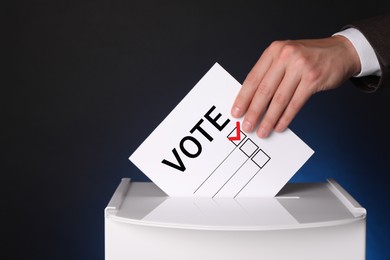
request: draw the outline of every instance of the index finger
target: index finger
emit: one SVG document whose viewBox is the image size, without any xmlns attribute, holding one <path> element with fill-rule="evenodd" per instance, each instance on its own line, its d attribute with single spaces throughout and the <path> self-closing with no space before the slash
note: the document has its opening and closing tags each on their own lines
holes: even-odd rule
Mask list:
<svg viewBox="0 0 390 260">
<path fill-rule="evenodd" d="M 240 90 L 233 104 L 231 111 L 232 116 L 236 118 L 243 116 L 247 110 L 254 96 L 258 86 L 262 80 L 264 76 L 270 67 L 272 63 L 272 56 L 265 51 L 252 69 L 249 73 L 244 81 Z"/>
</svg>

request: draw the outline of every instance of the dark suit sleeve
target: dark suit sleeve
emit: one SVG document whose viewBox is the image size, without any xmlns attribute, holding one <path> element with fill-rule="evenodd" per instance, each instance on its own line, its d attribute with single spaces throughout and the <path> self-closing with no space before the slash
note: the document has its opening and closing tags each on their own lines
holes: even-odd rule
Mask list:
<svg viewBox="0 0 390 260">
<path fill-rule="evenodd" d="M 373 17 L 363 20 L 355 22 L 345 28 L 352 27 L 358 29 L 367 39 L 373 48 L 376 54 L 382 71 L 382 77 L 374 76 L 368 76 L 357 78 L 351 78 L 351 81 L 356 85 L 364 90 L 369 92 L 373 92 L 380 88 L 387 87 L 385 88 L 390 88 L 390 13 L 385 15 L 377 16 Z"/>
</svg>

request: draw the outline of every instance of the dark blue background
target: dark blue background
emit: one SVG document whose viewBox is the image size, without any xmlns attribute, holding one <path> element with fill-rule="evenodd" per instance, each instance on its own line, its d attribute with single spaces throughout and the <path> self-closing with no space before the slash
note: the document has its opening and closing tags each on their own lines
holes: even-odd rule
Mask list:
<svg viewBox="0 0 390 260">
<path fill-rule="evenodd" d="M 216 61 L 239 81 L 243 80 L 262 52 L 273 40 L 327 37 L 352 21 L 389 11 L 389 0 L 373 0 L 368 3 L 352 1 L 236 1 L 196 1 L 189 3 L 182 1 L 87 1 L 4 1 L 1 15 L 6 18 L 2 32 L 4 70 L 1 77 L 2 119 L 2 147 L 4 152 L 1 188 L 3 200 L 2 223 L 2 237 L 7 239 L 5 250 L 17 259 L 104 259 L 104 220 L 103 211 L 122 177 L 130 177 L 138 182 L 148 180 L 127 158 Z M 367 209 L 367 260 L 390 259 L 389 247 L 389 180 L 390 140 L 389 133 L 390 89 L 371 94 L 363 93 L 346 81 L 339 89 L 314 95 L 291 125 L 291 129 L 315 150 L 315 154 L 290 181 L 321 182 L 333 177 Z"/>
</svg>

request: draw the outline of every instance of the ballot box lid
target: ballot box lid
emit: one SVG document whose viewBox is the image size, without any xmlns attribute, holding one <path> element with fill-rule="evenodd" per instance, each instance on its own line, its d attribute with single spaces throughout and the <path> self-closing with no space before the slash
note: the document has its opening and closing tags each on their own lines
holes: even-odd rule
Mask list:
<svg viewBox="0 0 390 260">
<path fill-rule="evenodd" d="M 325 182 L 313 183 L 287 183 L 275 198 L 203 198 L 181 197 L 169 197 L 152 182 L 133 182 L 128 178 L 123 178 L 105 209 L 105 217 L 112 220 L 137 225 L 141 225 L 176 228 L 211 230 L 270 230 L 287 229 L 308 228 L 339 225 L 357 221 L 365 220 L 366 210 L 343 188 L 333 179 L 329 179 Z"/>
</svg>

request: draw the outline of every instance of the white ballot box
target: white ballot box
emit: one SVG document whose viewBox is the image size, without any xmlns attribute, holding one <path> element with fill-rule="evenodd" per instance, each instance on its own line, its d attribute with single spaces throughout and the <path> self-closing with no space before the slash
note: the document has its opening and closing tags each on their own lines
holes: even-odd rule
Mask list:
<svg viewBox="0 0 390 260">
<path fill-rule="evenodd" d="M 287 183 L 275 198 L 213 198 L 169 197 L 152 182 L 132 182 L 127 178 L 123 178 L 105 209 L 105 260 L 133 260 L 151 260 L 155 259 L 176 260 L 285 260 L 322 260 L 360 260 L 365 259 L 366 231 L 366 210 L 333 179 L 318 183 Z"/>
</svg>

